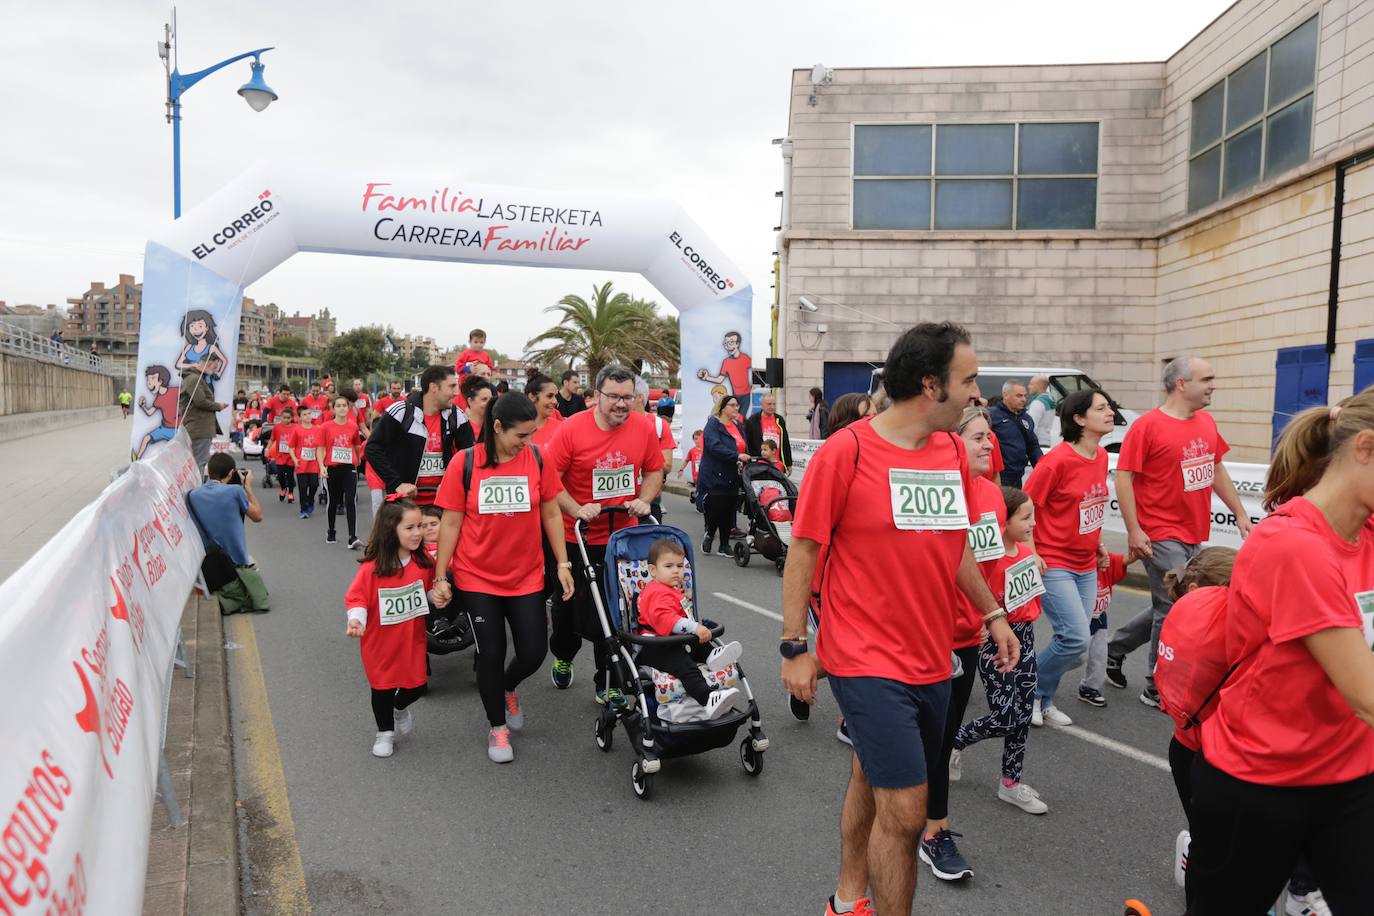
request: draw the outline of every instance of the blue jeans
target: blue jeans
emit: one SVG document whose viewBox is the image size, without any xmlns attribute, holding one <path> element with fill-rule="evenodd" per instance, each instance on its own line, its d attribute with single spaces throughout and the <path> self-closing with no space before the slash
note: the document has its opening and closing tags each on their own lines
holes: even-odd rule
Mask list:
<svg viewBox="0 0 1374 916">
<path fill-rule="evenodd" d="M 1088 645 L 1090 620 L 1095 604 L 1097 588 L 1097 573 L 1095 569 L 1084 572 L 1076 572 L 1064 569 L 1048 568 L 1042 578 L 1046 590 L 1041 604 L 1053 628 L 1053 634 L 1047 645 L 1040 651 L 1036 695 L 1043 707 L 1053 705 L 1053 698 L 1063 675 L 1074 668 L 1082 661 Z"/>
</svg>

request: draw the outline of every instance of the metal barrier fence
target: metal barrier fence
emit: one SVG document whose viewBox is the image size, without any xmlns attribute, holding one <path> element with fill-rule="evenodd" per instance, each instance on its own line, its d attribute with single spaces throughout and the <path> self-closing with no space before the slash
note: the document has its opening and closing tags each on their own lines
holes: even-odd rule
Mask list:
<svg viewBox="0 0 1374 916">
<path fill-rule="evenodd" d="M 100 356 L 55 342 L 20 327 L 0 321 L 0 351 L 51 363 L 113 376 L 114 371 Z"/>
</svg>

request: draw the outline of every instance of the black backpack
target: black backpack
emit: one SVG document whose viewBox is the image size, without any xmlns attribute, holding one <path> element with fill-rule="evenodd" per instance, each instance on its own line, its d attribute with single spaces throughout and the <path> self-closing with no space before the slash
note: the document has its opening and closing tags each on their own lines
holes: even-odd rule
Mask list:
<svg viewBox="0 0 1374 916">
<path fill-rule="evenodd" d="M 472 457 L 475 451 L 475 445 L 463 450 L 463 459 L 462 480 L 465 493 L 470 490 L 473 471 Z M 542 474 L 543 466 L 542 456 L 537 445 L 530 444 L 529 448 L 532 450 L 539 470 Z"/>
</svg>

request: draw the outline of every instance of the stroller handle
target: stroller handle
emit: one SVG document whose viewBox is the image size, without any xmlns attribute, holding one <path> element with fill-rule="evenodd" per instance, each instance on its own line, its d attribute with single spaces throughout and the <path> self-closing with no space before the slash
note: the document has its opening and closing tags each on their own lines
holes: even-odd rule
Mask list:
<svg viewBox="0 0 1374 916">
<path fill-rule="evenodd" d="M 577 517 L 574 523 L 573 530 L 576 541 L 583 558 L 584 566 L 590 566 L 583 532 L 589 523 Z M 631 517 L 635 517 L 625 506 L 621 505 L 602 506 L 598 516 L 621 514 Z M 652 524 L 658 524 L 658 520 L 651 515 L 642 516 Z M 610 526 L 614 531 L 614 525 Z"/>
<path fill-rule="evenodd" d="M 654 645 L 669 646 L 686 645 L 698 643 L 699 639 L 695 633 L 667 636 L 657 636 L 633 634 L 623 634 L 623 638 L 627 641 L 639 645 Z M 712 639 L 719 639 L 724 633 L 724 624 L 714 624 L 710 629 Z"/>
</svg>

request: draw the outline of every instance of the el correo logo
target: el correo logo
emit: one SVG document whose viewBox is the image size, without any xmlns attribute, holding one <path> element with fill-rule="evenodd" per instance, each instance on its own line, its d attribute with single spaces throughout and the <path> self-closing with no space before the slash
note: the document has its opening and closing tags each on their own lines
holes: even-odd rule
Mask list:
<svg viewBox="0 0 1374 916">
<path fill-rule="evenodd" d="M 192 248 L 192 253 L 198 260 L 202 260 L 222 245 L 227 244 L 236 237 L 248 231 L 252 224 L 265 220 L 274 208 L 270 190 L 264 190 L 258 197 L 258 201 L 239 217 L 235 218 L 211 236 L 210 242 L 204 242 Z"/>
<path fill-rule="evenodd" d="M 703 279 L 709 284 L 714 286 L 722 292 L 734 287 L 733 281 L 718 274 L 700 254 L 689 245 L 685 245 L 679 232 L 673 231 L 669 237 L 670 241 L 682 251 L 685 260 L 700 271 Z"/>
</svg>

